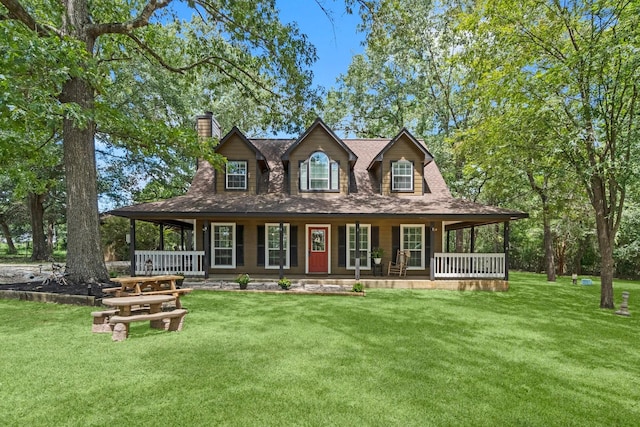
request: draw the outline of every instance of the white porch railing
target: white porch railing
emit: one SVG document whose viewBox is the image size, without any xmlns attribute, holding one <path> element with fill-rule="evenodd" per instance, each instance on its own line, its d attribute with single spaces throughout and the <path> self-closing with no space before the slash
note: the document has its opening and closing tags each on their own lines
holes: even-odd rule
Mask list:
<svg viewBox="0 0 640 427">
<path fill-rule="evenodd" d="M 434 276 L 436 279 L 441 278 L 492 278 L 501 279 L 505 277 L 505 253 L 434 253 Z"/>
<path fill-rule="evenodd" d="M 205 276 L 203 260 L 204 256 L 204 251 L 141 251 L 135 250 L 135 257 L 136 275 L 152 274 L 157 275 L 182 273 L 186 276 Z M 149 272 L 146 267 L 150 259 L 151 271 Z"/>
</svg>

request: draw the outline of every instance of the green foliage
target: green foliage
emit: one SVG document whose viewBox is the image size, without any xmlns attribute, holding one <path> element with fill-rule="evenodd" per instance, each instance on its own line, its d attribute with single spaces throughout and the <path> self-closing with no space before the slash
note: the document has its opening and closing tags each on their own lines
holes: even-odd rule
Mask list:
<svg viewBox="0 0 640 427">
<path fill-rule="evenodd" d="M 130 232 L 130 223 L 128 219 L 120 217 L 110 216 L 105 216 L 101 222 L 101 238 L 103 250 L 107 258 L 115 260 L 129 260 L 129 251 L 130 245 L 126 242 L 127 236 Z M 136 221 L 136 242 L 135 246 L 137 250 L 155 250 L 159 249 L 160 239 L 159 227 L 152 223 Z M 171 229 L 165 228 L 164 235 L 165 250 L 169 250 L 174 247 L 179 246 L 181 237 L 178 231 Z"/>
<path fill-rule="evenodd" d="M 640 275 L 640 208 L 635 204 L 627 207 L 623 214 L 623 219 L 617 241 L 617 245 L 615 250 L 616 268 L 619 277 L 628 277 L 635 278 Z"/>
<path fill-rule="evenodd" d="M 249 274 L 243 273 L 245 274 L 240 274 L 234 281 L 240 285 L 240 289 L 246 289 L 251 280 Z"/>
<path fill-rule="evenodd" d="M 371 250 L 371 257 L 374 258 L 382 258 L 384 255 L 384 249 L 380 247 L 376 247 Z"/>
<path fill-rule="evenodd" d="M 285 277 L 282 278 L 278 280 L 278 285 L 281 289 L 286 290 L 290 289 L 291 285 L 291 280 Z"/>
<path fill-rule="evenodd" d="M 354 292 L 363 292 L 364 290 L 364 286 L 361 282 L 357 282 L 353 285 L 352 290 Z"/>
</svg>

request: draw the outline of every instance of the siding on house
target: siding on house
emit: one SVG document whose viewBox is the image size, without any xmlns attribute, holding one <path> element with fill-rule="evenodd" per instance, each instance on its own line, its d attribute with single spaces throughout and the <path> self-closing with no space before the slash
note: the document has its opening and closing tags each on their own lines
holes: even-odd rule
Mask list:
<svg viewBox="0 0 640 427">
<path fill-rule="evenodd" d="M 311 154 L 318 151 L 325 153 L 331 160 L 339 162 L 340 176 L 339 189 L 338 194 L 344 195 L 348 194 L 349 184 L 349 174 L 350 170 L 348 154 L 344 150 L 325 130 L 320 127 L 316 127 L 302 142 L 291 151 L 289 158 L 289 181 L 290 194 L 295 195 L 309 195 L 312 197 L 317 197 L 321 194 L 335 194 L 334 192 L 324 191 L 300 191 L 299 179 L 300 173 L 299 167 L 300 163 L 308 159 Z"/>
<path fill-rule="evenodd" d="M 382 194 L 389 196 L 423 196 L 424 169 L 423 167 L 424 155 L 416 146 L 405 137 L 401 137 L 394 145 L 387 150 L 381 163 L 382 171 Z M 404 191 L 400 192 L 392 190 L 392 162 L 404 160 L 413 163 L 413 192 L 408 192 Z"/>
<path fill-rule="evenodd" d="M 222 146 L 216 152 L 225 157 L 230 161 L 247 161 L 247 190 L 226 190 L 226 179 L 224 170 L 219 171 L 215 171 L 215 189 L 216 193 L 221 193 L 226 191 L 235 192 L 243 192 L 250 195 L 254 195 L 258 194 L 258 183 L 259 181 L 257 171 L 258 169 L 255 151 L 244 143 L 238 136 L 233 136 Z"/>
</svg>

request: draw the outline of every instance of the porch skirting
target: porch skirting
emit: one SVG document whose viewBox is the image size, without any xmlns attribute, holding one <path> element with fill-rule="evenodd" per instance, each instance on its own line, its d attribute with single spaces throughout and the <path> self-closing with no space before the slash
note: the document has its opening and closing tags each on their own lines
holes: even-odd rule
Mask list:
<svg viewBox="0 0 640 427">
<path fill-rule="evenodd" d="M 387 277 L 385 278 L 361 278 L 358 282 L 362 283 L 366 289 L 386 288 L 391 289 L 413 289 L 436 290 L 473 291 L 492 291 L 498 292 L 510 290 L 508 281 L 497 279 L 481 279 L 431 280 L 425 278 L 407 279 L 394 279 Z M 319 286 L 337 286 L 350 289 L 356 281 L 354 278 L 302 277 L 289 277 L 294 285 L 302 285 L 306 287 Z M 233 282 L 235 276 L 210 276 L 210 279 L 186 279 L 185 286 L 197 288 L 201 285 L 216 284 L 223 282 L 239 286 Z M 277 277 L 264 277 L 254 276 L 251 281 L 250 285 L 258 283 L 271 283 L 276 287 Z"/>
</svg>

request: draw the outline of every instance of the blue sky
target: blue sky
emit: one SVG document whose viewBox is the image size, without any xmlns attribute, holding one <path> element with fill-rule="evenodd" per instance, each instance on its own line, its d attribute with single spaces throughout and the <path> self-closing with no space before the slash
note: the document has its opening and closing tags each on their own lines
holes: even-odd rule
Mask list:
<svg viewBox="0 0 640 427">
<path fill-rule="evenodd" d="M 360 21 L 359 14 L 348 15 L 345 11 L 344 2 L 340 0 L 318 0 L 331 16 L 334 22 L 329 19 L 315 0 L 277 0 L 276 4 L 280 12 L 281 21 L 288 23 L 295 22 L 303 33 L 309 37 L 309 41 L 317 48 L 318 61 L 312 67 L 314 75 L 314 83 L 328 88 L 335 85 L 336 80 L 340 74 L 345 74 L 354 54 L 362 53 L 364 49 L 361 44 L 364 37 L 362 33 L 358 33 L 356 28 Z"/>
</svg>

